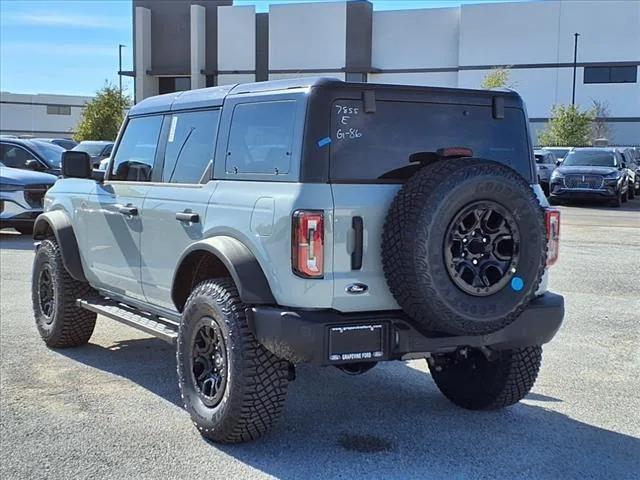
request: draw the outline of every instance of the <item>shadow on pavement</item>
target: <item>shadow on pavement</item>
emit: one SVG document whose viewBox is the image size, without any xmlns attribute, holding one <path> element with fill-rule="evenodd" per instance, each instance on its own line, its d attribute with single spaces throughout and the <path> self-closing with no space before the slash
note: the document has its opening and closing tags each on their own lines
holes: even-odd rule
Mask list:
<svg viewBox="0 0 640 480">
<path fill-rule="evenodd" d="M 14 230 L 0 230 L 0 249 L 25 250 L 34 250 L 33 243 L 34 241 L 31 235 L 23 235 L 13 231 Z"/>
<path fill-rule="evenodd" d="M 250 443 L 234 445 L 209 445 L 264 473 L 281 479 L 373 478 L 498 478 L 632 478 L 640 468 L 640 439 L 589 425 L 530 402 L 539 402 L 558 408 L 567 402 L 532 392 L 523 403 L 501 411 L 487 412 L 471 412 L 455 407 L 440 394 L 427 373 L 400 362 L 390 362 L 358 377 L 347 376 L 332 368 L 298 367 L 296 380 L 290 384 L 287 402 L 279 425 L 264 438 Z M 86 365 L 127 378 L 176 405 L 180 405 L 175 372 L 175 349 L 158 339 L 137 339 L 119 342 L 108 348 L 92 344 L 73 350 L 58 350 L 62 354 Z"/>
</svg>

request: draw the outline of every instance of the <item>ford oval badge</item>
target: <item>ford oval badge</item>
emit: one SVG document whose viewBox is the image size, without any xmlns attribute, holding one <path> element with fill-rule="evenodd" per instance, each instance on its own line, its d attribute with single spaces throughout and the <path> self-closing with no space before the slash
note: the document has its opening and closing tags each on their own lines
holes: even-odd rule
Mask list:
<svg viewBox="0 0 640 480">
<path fill-rule="evenodd" d="M 345 288 L 345 289 L 347 293 L 352 294 L 362 294 L 368 291 L 368 286 L 362 283 L 354 283 L 349 285 Z"/>
</svg>

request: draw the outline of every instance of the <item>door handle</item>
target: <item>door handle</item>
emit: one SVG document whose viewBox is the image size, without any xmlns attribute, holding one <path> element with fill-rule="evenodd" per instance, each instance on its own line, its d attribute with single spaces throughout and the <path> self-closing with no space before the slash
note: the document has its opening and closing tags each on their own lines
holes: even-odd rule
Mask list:
<svg viewBox="0 0 640 480">
<path fill-rule="evenodd" d="M 176 220 L 181 221 L 179 222 L 199 223 L 199 216 L 197 213 L 187 212 L 177 212 L 175 216 Z"/>
<path fill-rule="evenodd" d="M 116 207 L 118 212 L 124 215 L 131 216 L 137 216 L 138 214 L 138 208 L 134 206 L 130 205 L 117 205 Z"/>
<path fill-rule="evenodd" d="M 354 231 L 355 235 L 354 240 L 354 249 L 351 255 L 351 270 L 361 270 L 362 266 L 363 258 L 363 220 L 361 216 L 356 216 L 352 218 L 352 227 Z"/>
</svg>

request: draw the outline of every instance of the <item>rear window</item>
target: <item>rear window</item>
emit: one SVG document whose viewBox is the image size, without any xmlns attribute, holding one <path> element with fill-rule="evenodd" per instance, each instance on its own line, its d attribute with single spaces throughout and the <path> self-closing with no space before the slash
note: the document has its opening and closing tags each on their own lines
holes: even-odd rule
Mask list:
<svg viewBox="0 0 640 480">
<path fill-rule="evenodd" d="M 331 126 L 331 153 L 330 178 L 339 181 L 373 181 L 382 179 L 391 172 L 409 165 L 409 155 L 419 152 L 434 152 L 441 148 L 452 147 L 466 147 L 473 150 L 474 156 L 494 160 L 511 166 L 527 179 L 531 177 L 529 148 L 527 138 L 527 130 L 523 111 L 512 108 L 505 108 L 505 119 L 493 119 L 491 106 L 477 106 L 403 102 L 377 101 L 375 113 L 364 113 L 361 101 L 346 100 L 333 103 Z"/>
</svg>

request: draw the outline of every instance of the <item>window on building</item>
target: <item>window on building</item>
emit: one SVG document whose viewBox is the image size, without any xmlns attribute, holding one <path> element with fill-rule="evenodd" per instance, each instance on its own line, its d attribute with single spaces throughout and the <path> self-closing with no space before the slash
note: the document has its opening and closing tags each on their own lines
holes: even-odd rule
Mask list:
<svg viewBox="0 0 640 480">
<path fill-rule="evenodd" d="M 71 107 L 67 105 L 47 105 L 47 114 L 52 115 L 71 115 Z"/>
<path fill-rule="evenodd" d="M 295 119 L 295 101 L 278 101 L 276 102 L 266 102 L 239 104 L 234 109 L 227 148 L 226 171 L 230 173 L 243 173 L 282 174 L 289 173 L 294 123 Z"/>
<path fill-rule="evenodd" d="M 159 94 L 173 93 L 174 92 L 189 90 L 191 87 L 191 77 L 159 77 L 158 84 Z"/>
<path fill-rule="evenodd" d="M 164 182 L 177 183 L 202 183 L 209 180 L 213 168 L 216 134 L 219 116 L 219 110 L 210 110 L 175 114 L 170 117 L 170 124 L 164 163 L 162 178 Z"/>
<path fill-rule="evenodd" d="M 129 119 L 113 161 L 112 179 L 116 180 L 139 181 L 151 181 L 158 140 L 163 120 L 161 115 Z"/>
<path fill-rule="evenodd" d="M 593 67 L 584 67 L 584 84 L 605 83 L 635 83 L 637 80 L 637 66 L 593 66 Z"/>
</svg>

